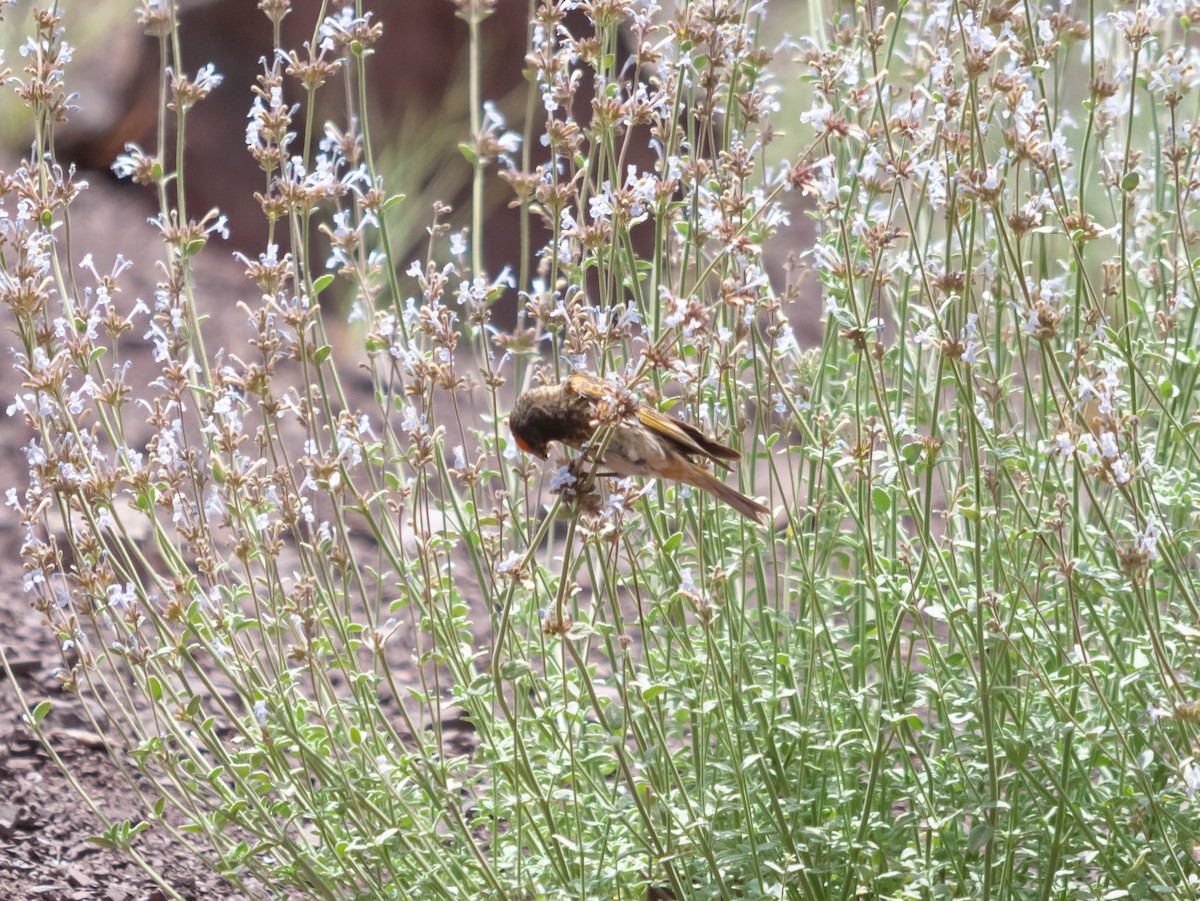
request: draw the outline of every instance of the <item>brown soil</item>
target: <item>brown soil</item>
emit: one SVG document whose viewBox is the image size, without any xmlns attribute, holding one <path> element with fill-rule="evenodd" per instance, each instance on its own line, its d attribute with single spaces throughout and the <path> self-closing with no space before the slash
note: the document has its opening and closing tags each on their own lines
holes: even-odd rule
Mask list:
<svg viewBox="0 0 1200 901">
<path fill-rule="evenodd" d="M 0 900 L 17 899 L 133 901 L 166 897 L 159 888 L 130 858 L 88 840 L 102 830 L 100 819 L 82 802 L 68 780 L 24 722 L 15 687 L 0 668 Z M 58 641 L 22 592 L 21 527 L 8 507 L 0 509 L 0 589 L 0 642 L 16 676 L 16 685 L 30 707 L 48 698 L 54 707 L 43 723 L 64 763 L 110 821 L 140 818 L 123 776 L 89 728 L 80 701 L 62 691 L 53 674 L 63 663 Z M 125 288 L 126 296 L 152 297 L 156 241 L 141 205 L 147 198 L 135 189 L 112 185 L 101 176 L 89 178 L 92 185 L 72 208 L 72 255 L 76 264 L 84 252 L 93 252 L 99 270 L 107 271 L 117 253 L 138 255 Z M 151 828 L 138 837 L 134 846 L 175 891 L 186 898 L 215 899 L 240 896 L 163 830 Z M 0 419 L 0 491 L 26 483 L 25 459 L 20 449 L 30 437 L 19 418 Z M 220 288 L 247 294 L 249 286 L 227 253 L 213 253 L 205 277 L 212 297 L 224 293 Z M 7 356 L 0 368 L 0 414 L 11 402 L 21 383 Z M 239 327 L 240 317 L 213 317 L 214 326 Z M 11 336 L 11 313 L 0 309 L 0 329 Z M 0 159 L 0 170 L 11 171 L 13 160 Z"/>
<path fill-rule="evenodd" d="M 0 899 L 20 899 L 129 901 L 166 897 L 151 879 L 123 854 L 101 848 L 89 839 L 101 831 L 101 821 L 83 804 L 62 772 L 23 721 L 16 693 L 8 679 L 0 676 Z M 20 564 L 9 555 L 0 565 L 0 579 L 5 588 L 0 600 L 0 631 L 21 692 L 31 704 L 49 697 L 55 706 L 43 723 L 65 765 L 102 808 L 109 820 L 139 819 L 124 780 L 104 748 L 88 730 L 78 701 L 59 690 L 52 675 L 59 662 L 54 640 L 20 593 Z M 224 898 L 238 895 L 163 831 L 148 830 L 139 837 L 138 852 L 185 898 Z M 6 521 L 2 533 L 10 548 L 20 543 L 16 528 Z"/>
<path fill-rule="evenodd" d="M 0 667 L 0 901 L 11 899 L 159 899 L 167 895 L 125 854 L 101 848 L 89 839 L 103 830 L 102 822 L 80 798 L 69 779 L 25 723 L 19 694 L 30 708 L 49 698 L 54 706 L 42 724 L 62 762 L 110 822 L 139 821 L 140 810 L 124 776 L 92 729 L 81 701 L 62 690 L 54 674 L 64 665 L 60 642 L 22 590 L 23 572 L 19 551 L 24 531 L 10 507 L 0 509 L 0 613 L 0 644 L 12 668 L 17 688 Z M 90 188 L 71 207 L 70 266 L 75 267 L 84 253 L 92 252 L 98 271 L 107 271 L 118 253 L 133 259 L 134 267 L 123 277 L 120 307 L 153 295 L 159 241 L 146 219 L 152 211 L 142 206 L 148 198 L 137 188 L 93 177 Z M 255 302 L 258 293 L 226 246 L 211 245 L 196 262 L 197 298 L 207 316 L 204 335 L 207 346 L 241 353 L 250 332 L 244 315 L 236 310 L 236 301 Z M 160 826 L 139 834 L 133 847 L 183 898 L 221 899 L 241 896 Z M 26 461 L 21 449 L 31 437 L 19 417 L 0 419 L 0 498 L 10 486 L 21 490 L 27 482 Z M 136 337 L 121 349 L 132 365 L 127 380 L 135 392 L 160 373 L 147 345 L 141 347 Z M 450 707 L 445 714 L 443 739 L 450 753 L 467 754 L 474 743 L 473 729 Z M 396 639 L 389 664 L 400 683 L 415 683 L 419 677 L 407 641 Z M 0 415 L 21 389 L 21 378 L 10 365 L 0 365 Z M 366 408 L 370 407 L 370 380 L 350 378 L 346 388 Z M 10 311 L 0 308 L 0 329 L 11 336 L 13 325 Z M 331 321 L 333 343 L 345 348 L 344 330 Z M 14 161 L 0 157 L 0 171 L 12 171 Z M 129 436 L 135 446 L 145 437 Z"/>
<path fill-rule="evenodd" d="M 63 664 L 58 640 L 22 593 L 21 528 L 10 508 L 0 508 L 0 644 L 14 671 L 16 686 L 0 668 L 0 899 L 154 899 L 166 896 L 128 857 L 88 841 L 103 828 L 100 819 L 83 803 L 65 775 L 23 721 L 17 688 L 31 707 L 48 698 L 54 707 L 43 723 L 65 765 L 110 821 L 140 818 L 124 778 L 88 726 L 81 702 L 62 691 L 53 674 Z M 189 53 L 197 60 L 214 60 L 229 84 L 196 112 L 211 119 L 194 122 L 191 131 L 193 208 L 221 207 L 243 231 L 234 235 L 235 246 L 253 256 L 259 243 L 253 223 L 263 224 L 251 193 L 261 189 L 261 173 L 247 153 L 236 151 L 260 58 L 269 48 L 269 26 L 258 11 L 239 0 L 208 0 L 188 5 L 183 13 Z M 153 145 L 155 80 L 145 74 L 159 64 L 156 48 L 128 15 L 105 25 L 104 51 L 80 54 L 72 74 L 82 110 L 60 134 L 63 155 L 84 167 L 106 168 L 129 139 Z M 436 109 L 453 82 L 466 32 L 450 4 L 430 4 L 382 16 L 387 25 L 375 72 L 387 89 L 371 92 L 392 104 L 376 111 L 383 121 L 395 121 L 420 98 Z M 158 242 L 145 218 L 154 214 L 151 194 L 128 184 L 116 185 L 104 171 L 85 175 L 91 186 L 72 207 L 70 246 L 59 246 L 72 266 L 90 251 L 100 272 L 107 271 L 118 253 L 134 259 L 135 267 L 123 280 L 124 297 L 152 298 Z M 216 303 L 204 335 L 213 347 L 232 348 L 244 340 L 244 316 L 230 315 L 238 298 L 253 302 L 256 292 L 230 257 L 231 246 L 211 246 L 201 258 L 198 294 Z M 221 898 L 238 896 L 167 833 L 152 829 L 139 836 L 135 848 L 185 898 Z M 524 3 L 511 3 L 488 23 L 489 46 L 499 49 L 488 62 L 487 84 L 499 100 L 519 83 L 525 36 Z M 0 490 L 25 484 L 25 460 L 20 449 L 30 438 L 20 420 L 1 416 L 21 386 L 6 354 L 0 364 Z M 284 24 L 295 46 L 308 37 L 319 2 L 304 0 Z M 451 728 L 446 741 L 469 746 L 469 728 Z M 135 352 L 135 371 L 155 372 L 144 348 Z M 17 162 L 0 149 L 0 170 L 11 171 Z M 0 308 L 0 329 L 11 335 L 11 314 Z M 514 228 L 488 230 L 489 234 L 516 235 Z M 416 672 L 408 661 L 397 664 L 410 677 Z M 507 244 L 491 252 L 511 257 Z M 235 155 L 226 153 L 230 133 Z M 25 138 L 10 147 L 28 146 Z"/>
</svg>

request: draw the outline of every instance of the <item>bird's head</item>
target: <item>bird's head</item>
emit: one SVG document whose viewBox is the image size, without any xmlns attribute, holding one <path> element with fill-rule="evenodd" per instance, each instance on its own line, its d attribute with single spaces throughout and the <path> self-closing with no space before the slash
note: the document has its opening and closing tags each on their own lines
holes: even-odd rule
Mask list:
<svg viewBox="0 0 1200 901">
<path fill-rule="evenodd" d="M 561 398 L 562 391 L 558 386 L 532 388 L 518 397 L 509 415 L 509 428 L 518 447 L 525 452 L 546 460 L 549 453 L 549 442 L 561 440 L 567 430 L 563 417 Z"/>
</svg>

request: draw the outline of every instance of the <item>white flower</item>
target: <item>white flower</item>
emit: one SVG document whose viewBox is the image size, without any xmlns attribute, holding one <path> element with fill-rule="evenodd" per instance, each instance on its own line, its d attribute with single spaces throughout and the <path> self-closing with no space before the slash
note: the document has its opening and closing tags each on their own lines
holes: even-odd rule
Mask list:
<svg viewBox="0 0 1200 901">
<path fill-rule="evenodd" d="M 685 567 L 680 570 L 680 591 L 695 592 L 696 586 L 693 577 L 692 569 L 689 567 Z"/>
<path fill-rule="evenodd" d="M 589 216 L 594 221 L 608 221 L 611 216 L 613 209 L 609 192 L 609 186 L 606 181 L 604 192 L 592 196 L 589 200 Z"/>
<path fill-rule="evenodd" d="M 1184 782 L 1184 789 L 1187 796 L 1190 800 L 1195 795 L 1200 786 L 1200 768 L 1195 767 L 1190 761 L 1183 765 L 1182 773 Z"/>
<path fill-rule="evenodd" d="M 1120 453 L 1115 434 L 1110 431 L 1104 431 L 1099 435 L 1100 443 L 1100 452 L 1102 457 L 1107 460 L 1113 460 L 1119 457 Z"/>
<path fill-rule="evenodd" d="M 1162 533 L 1161 528 L 1155 515 L 1151 514 L 1148 518 L 1145 527 L 1135 535 L 1135 549 L 1144 554 L 1149 561 L 1157 558 L 1157 542 Z"/>
<path fill-rule="evenodd" d="M 127 583 L 123 586 L 114 584 L 108 587 L 107 599 L 109 604 L 119 610 L 124 611 L 128 610 L 136 600 L 136 592 L 132 583 Z"/>
<path fill-rule="evenodd" d="M 986 429 L 993 429 L 995 425 L 994 421 L 991 417 L 983 398 L 977 398 L 975 405 L 975 414 L 980 424 Z"/>
<path fill-rule="evenodd" d="M 1127 484 L 1131 479 L 1131 475 L 1129 471 L 1125 460 L 1122 458 L 1111 462 L 1110 464 L 1114 479 L 1118 485 L 1123 486 Z"/>
<path fill-rule="evenodd" d="M 809 111 L 801 114 L 800 119 L 802 123 L 810 124 L 818 135 L 828 130 L 829 121 L 833 113 L 833 109 L 822 95 L 818 95 Z"/>
<path fill-rule="evenodd" d="M 1056 453 L 1064 457 L 1071 457 L 1075 451 L 1075 446 L 1070 434 L 1065 431 L 1056 434 L 1053 443 L 1052 453 Z"/>
<path fill-rule="evenodd" d="M 550 485 L 552 491 L 557 491 L 561 489 L 575 484 L 577 480 L 575 476 L 571 473 L 569 467 L 564 466 L 559 468 L 552 477 Z"/>
<path fill-rule="evenodd" d="M 194 83 L 197 88 L 207 91 L 209 91 L 218 86 L 223 82 L 223 76 L 215 71 L 215 65 L 210 62 L 203 66 L 197 73 Z"/>
</svg>

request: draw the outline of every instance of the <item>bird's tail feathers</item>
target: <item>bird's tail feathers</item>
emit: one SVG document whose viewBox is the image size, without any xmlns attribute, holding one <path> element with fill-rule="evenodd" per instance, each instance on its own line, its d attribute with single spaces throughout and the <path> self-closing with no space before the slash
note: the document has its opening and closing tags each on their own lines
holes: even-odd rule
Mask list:
<svg viewBox="0 0 1200 901">
<path fill-rule="evenodd" d="M 725 483 L 706 470 L 694 464 L 690 464 L 685 482 L 710 493 L 736 510 L 743 515 L 761 524 L 770 516 L 770 509 L 738 491 Z"/>
</svg>

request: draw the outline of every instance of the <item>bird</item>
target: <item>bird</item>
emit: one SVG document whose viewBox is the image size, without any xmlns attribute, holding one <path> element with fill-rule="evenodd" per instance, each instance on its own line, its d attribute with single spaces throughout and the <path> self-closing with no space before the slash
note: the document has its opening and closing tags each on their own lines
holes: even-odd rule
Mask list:
<svg viewBox="0 0 1200 901">
<path fill-rule="evenodd" d="M 615 422 L 600 461 L 610 472 L 605 475 L 654 477 L 684 483 L 709 493 L 760 525 L 771 510 L 721 481 L 692 458 L 713 462 L 716 467 L 729 471 L 728 461 L 741 460 L 741 453 L 710 438 L 694 426 L 656 410 L 600 378 L 576 372 L 559 384 L 529 388 L 517 398 L 510 412 L 509 427 L 518 448 L 545 461 L 552 441 L 579 450 L 606 431 L 600 421 Z M 589 447 L 593 454 L 601 448 Z"/>
</svg>

